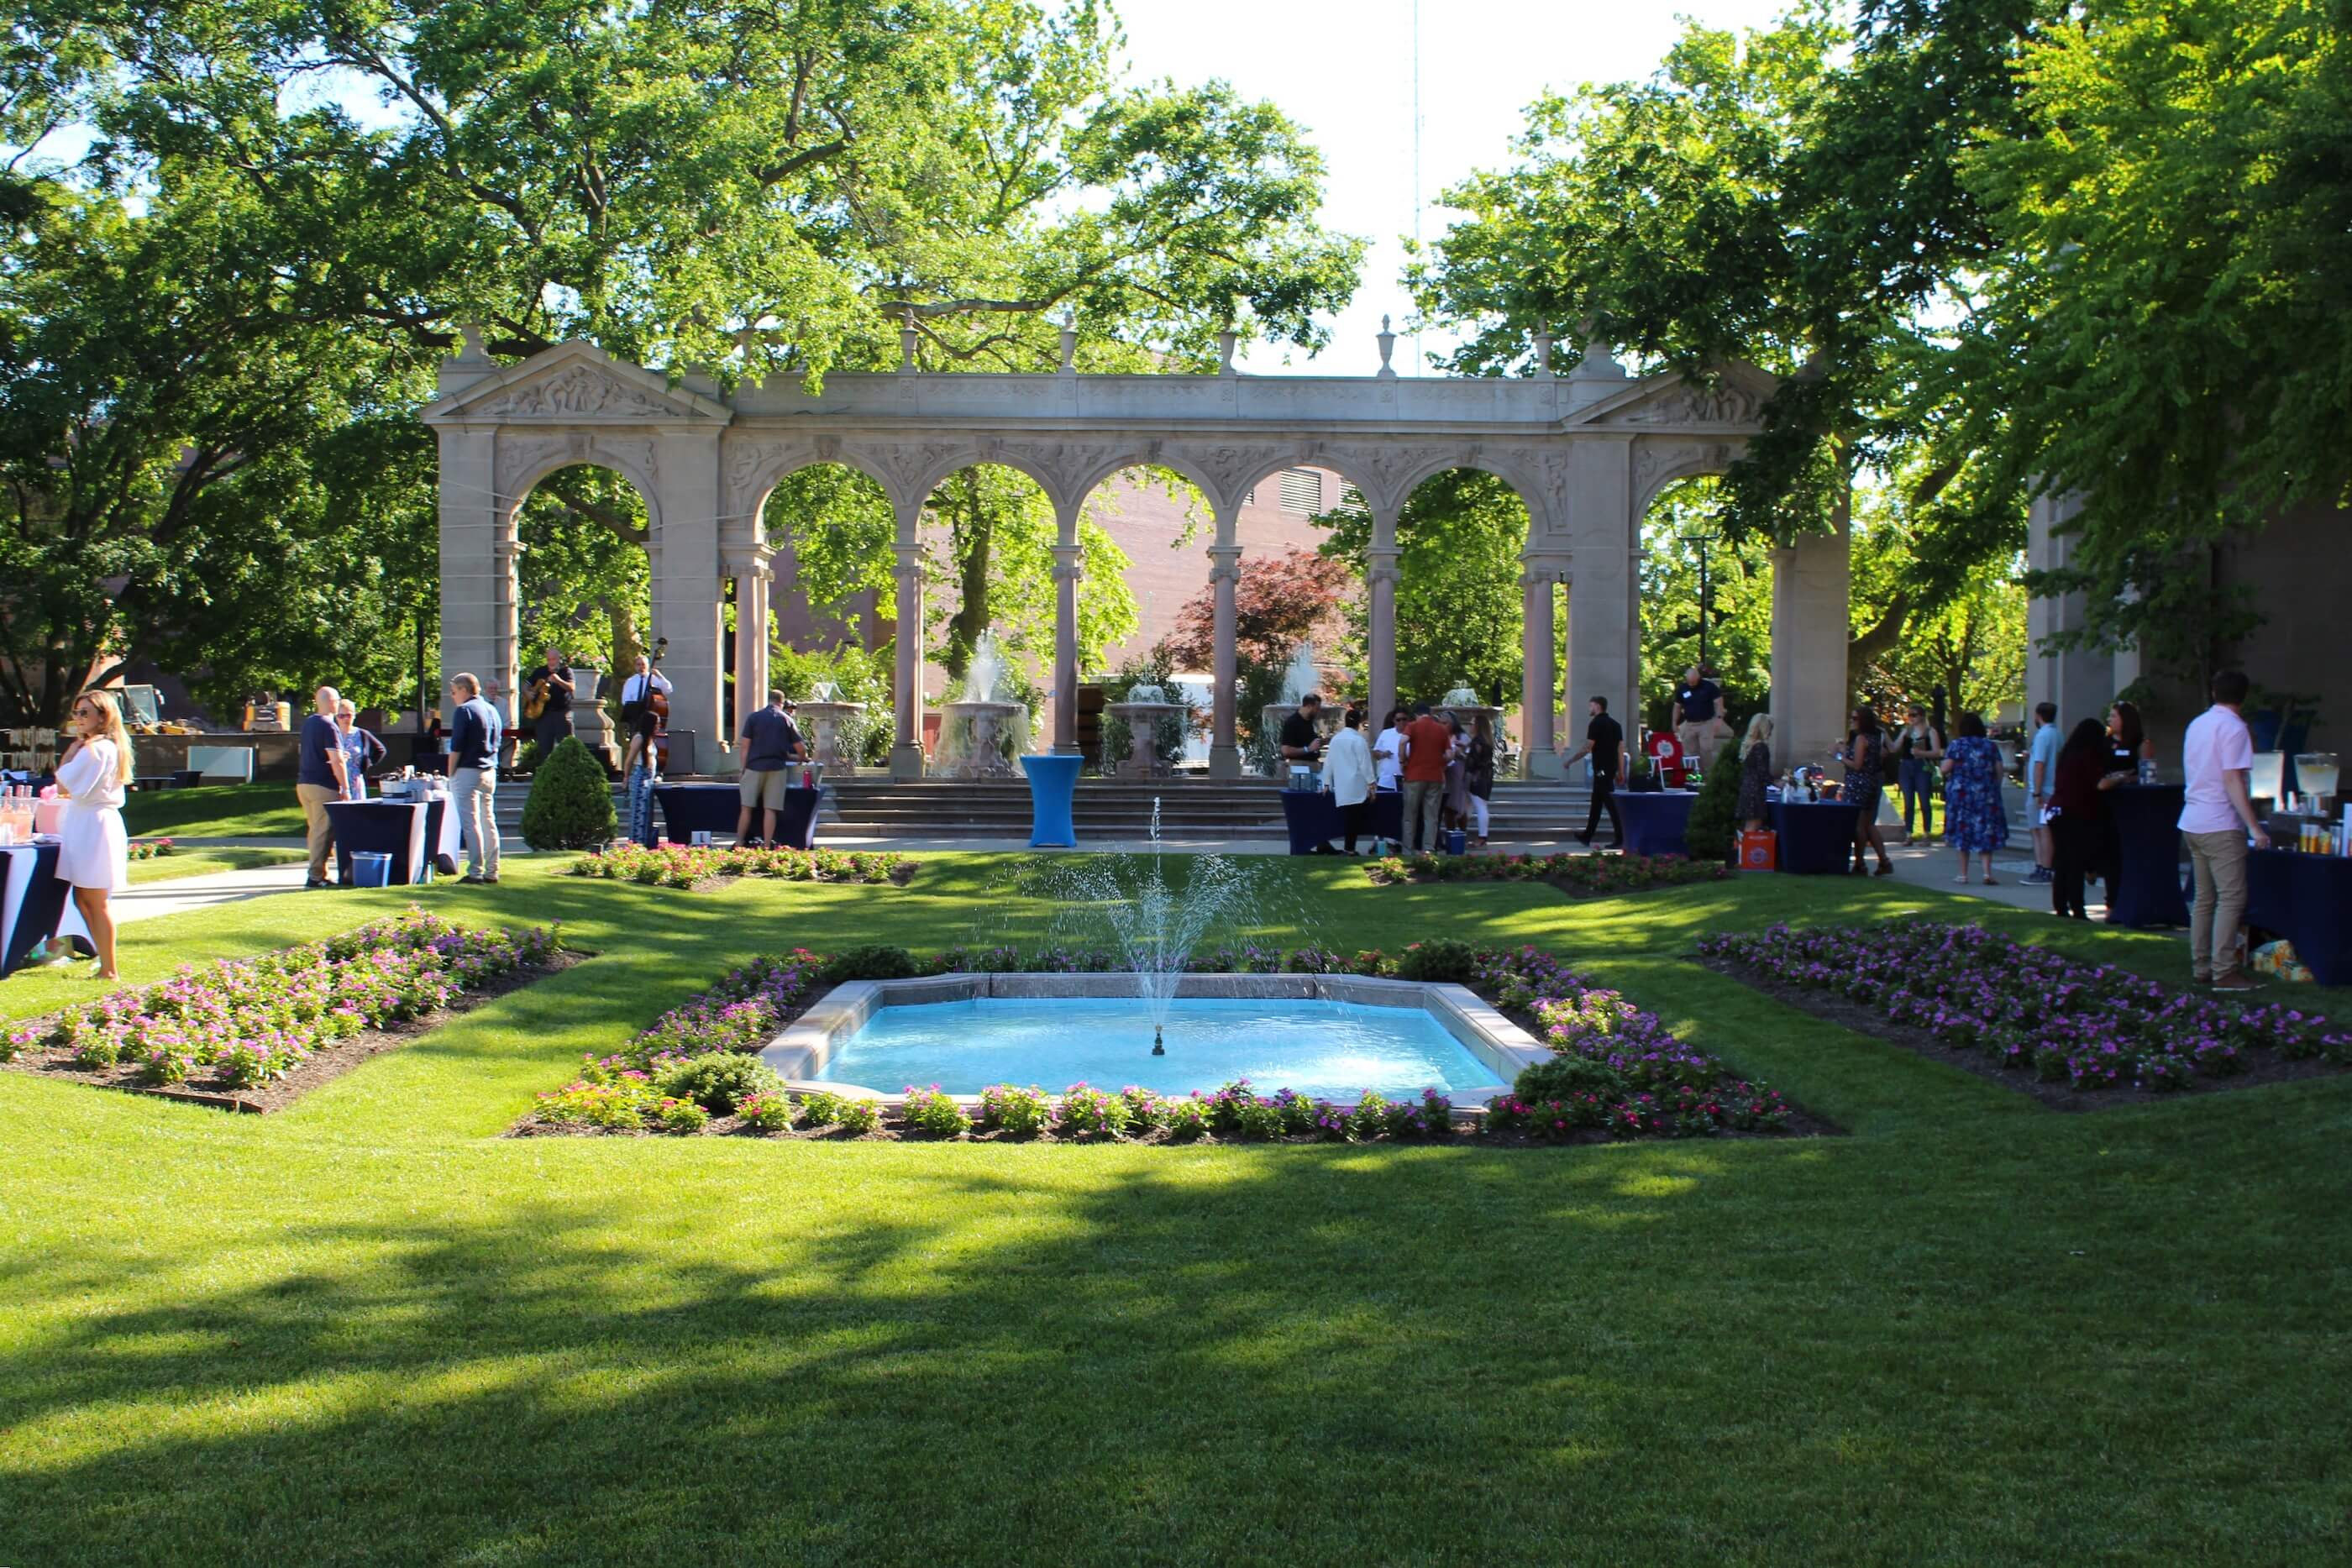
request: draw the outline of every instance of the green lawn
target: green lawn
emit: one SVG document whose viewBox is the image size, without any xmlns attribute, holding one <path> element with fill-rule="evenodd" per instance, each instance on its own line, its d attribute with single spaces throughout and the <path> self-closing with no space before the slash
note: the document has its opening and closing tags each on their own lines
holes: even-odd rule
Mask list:
<svg viewBox="0 0 2352 1568">
<path fill-rule="evenodd" d="M 1262 939 L 1392 947 L 1433 933 L 1549 946 L 1851 1131 L 1847 1137 L 1518 1151 L 1392 1146 L 1152 1148 L 494 1138 L 541 1088 L 751 953 L 882 939 L 925 946 L 1042 936 L 1053 911 L 1013 884 L 1013 857 L 935 857 L 906 891 L 748 882 L 708 898 L 551 877 L 547 861 L 513 861 L 500 887 L 429 890 L 452 913 L 562 921 L 600 956 L 343 1078 L 278 1118 L 236 1118 L 0 1072 L 0 1563 L 2342 1563 L 2352 1551 L 2352 1077 L 2068 1117 L 1987 1082 L 1800 1015 L 1679 957 L 1700 934 L 1781 919 L 1874 919 L 1908 907 L 1966 913 L 2178 980 L 2186 956 L 2177 940 L 2090 930 L 1885 884 L 1761 878 L 1617 901 L 1570 901 L 1528 885 L 1368 887 L 1354 866 L 1296 866 Z M 273 896 L 125 928 L 131 977 L 304 937 L 397 906 L 399 892 Z M 46 972 L 0 983 L 0 1014 L 39 1012 L 91 984 Z"/>
<path fill-rule="evenodd" d="M 128 831 L 134 836 L 171 836 L 174 838 L 300 836 L 306 829 L 292 783 L 275 781 L 135 791 L 129 795 L 122 812 Z"/>
<path fill-rule="evenodd" d="M 303 862 L 305 855 L 300 849 L 245 846 L 198 846 L 176 850 L 168 855 L 131 862 L 127 872 L 132 883 L 154 883 L 222 872 L 245 871 Z"/>
</svg>

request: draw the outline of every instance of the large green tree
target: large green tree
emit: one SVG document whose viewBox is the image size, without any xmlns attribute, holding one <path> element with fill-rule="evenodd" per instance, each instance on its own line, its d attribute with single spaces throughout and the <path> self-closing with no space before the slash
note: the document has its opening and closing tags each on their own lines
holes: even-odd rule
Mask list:
<svg viewBox="0 0 2352 1568">
<path fill-rule="evenodd" d="M 2003 256 L 1966 329 L 1980 398 L 2007 411 L 2016 436 L 2006 455 L 2013 471 L 2082 499 L 2071 563 L 2043 586 L 2084 594 L 2087 643 L 2136 643 L 2150 666 L 2199 682 L 2260 619 L 2260 606 L 2216 590 L 2209 553 L 2293 502 L 2352 500 L 2352 6 L 2327 0 L 2092 0 L 2064 26 L 2038 34 L 2021 62 L 2023 118 L 1974 149 L 1965 164 L 1970 188 L 1995 215 Z"/>
<path fill-rule="evenodd" d="M 1361 247 L 1316 226 L 1321 162 L 1288 120 L 1223 87 L 1126 86 L 1116 76 L 1117 31 L 1089 0 L 1057 8 L 944 0 L 659 1 L 618 8 L 598 0 L 130 0 L 106 6 L 31 0 L 0 64 L 0 111 L 19 138 L 53 127 L 87 131 L 91 152 L 75 165 L 11 171 L 0 209 L 19 214 L 8 262 L 24 268 L 21 232 L 57 201 L 136 189 L 113 221 L 131 232 L 237 222 L 236 241 L 110 308 L 202 333 L 183 293 L 212 285 L 229 342 L 312 332 L 265 395 L 244 383 L 173 391 L 280 410 L 281 422 L 245 421 L 227 447 L 251 470 L 308 450 L 336 404 L 410 409 L 426 394 L 430 361 L 478 322 L 497 352 L 520 355 L 572 336 L 677 372 L 700 366 L 730 380 L 894 362 L 901 323 L 913 324 L 926 365 L 1037 368 L 1057 353 L 1057 316 L 1075 312 L 1082 363 L 1207 365 L 1220 329 L 1315 346 L 1314 313 L 1345 300 Z M 643 542 L 636 519 L 570 475 L 549 485 L 568 524 Z M 102 405 L 86 397 L 78 416 L 23 401 L 12 449 L 54 455 Z M 76 496 L 84 468 L 68 468 L 26 508 L 71 514 L 120 500 Z M 140 426 L 139 472 L 168 472 L 188 440 L 155 423 Z M 148 629 L 100 607 L 84 640 L 148 653 Z M 13 340 L 42 330 L 65 287 L 8 300 Z M 194 382 L 215 367 L 183 354 L 151 371 Z M 80 329 L 50 333 L 96 352 L 106 335 L 88 309 Z M 383 507 L 371 522 L 426 528 L 413 507 Z M 133 508 L 151 524 L 168 502 L 141 490 Z M 100 386 L 114 372 L 97 363 L 61 377 Z M 373 586 L 348 573 L 329 582 L 348 598 Z M 41 601 L 38 617 L 63 625 L 75 612 Z"/>
</svg>

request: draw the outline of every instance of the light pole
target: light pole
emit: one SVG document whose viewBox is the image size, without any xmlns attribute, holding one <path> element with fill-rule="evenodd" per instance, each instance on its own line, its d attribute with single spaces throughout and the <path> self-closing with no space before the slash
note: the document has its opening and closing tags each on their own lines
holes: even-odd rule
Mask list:
<svg viewBox="0 0 2352 1568">
<path fill-rule="evenodd" d="M 1694 548 L 1696 553 L 1700 580 L 1698 630 L 1698 663 L 1704 676 L 1708 662 L 1708 629 L 1711 617 L 1711 582 L 1709 565 L 1710 537 L 1703 534 L 1681 535 L 1681 541 Z"/>
</svg>

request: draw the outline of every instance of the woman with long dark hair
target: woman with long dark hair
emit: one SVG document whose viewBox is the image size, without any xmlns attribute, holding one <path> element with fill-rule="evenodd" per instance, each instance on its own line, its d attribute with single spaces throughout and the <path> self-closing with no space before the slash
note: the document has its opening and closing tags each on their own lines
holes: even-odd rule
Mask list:
<svg viewBox="0 0 2352 1568">
<path fill-rule="evenodd" d="M 1491 799 L 1496 775 L 1496 749 L 1490 719 L 1484 712 L 1475 716 L 1472 733 L 1465 758 L 1465 787 L 1475 846 L 1482 849 L 1487 846 Z"/>
<path fill-rule="evenodd" d="M 1870 874 L 1864 850 L 1874 849 L 1877 858 L 1876 875 L 1891 875 L 1894 868 L 1885 848 L 1876 820 L 1884 784 L 1883 739 L 1874 710 L 1866 705 L 1853 710 L 1851 727 L 1843 754 L 1846 768 L 1843 798 L 1858 805 L 1851 874 Z"/>
<path fill-rule="evenodd" d="M 2053 838 L 2053 909 L 2060 916 L 2087 919 L 2084 891 L 2085 874 L 2104 842 L 2105 810 L 2100 791 L 2109 756 L 2107 730 L 2098 719 L 2086 717 L 2079 721 L 2060 751 L 2052 803 L 2057 814 L 2052 824 Z"/>
</svg>

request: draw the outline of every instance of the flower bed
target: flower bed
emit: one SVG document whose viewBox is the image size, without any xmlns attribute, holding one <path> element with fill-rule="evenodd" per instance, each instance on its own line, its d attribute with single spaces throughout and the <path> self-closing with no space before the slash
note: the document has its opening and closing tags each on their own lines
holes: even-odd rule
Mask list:
<svg viewBox="0 0 2352 1568">
<path fill-rule="evenodd" d="M 1223 949 L 1198 956 L 1229 972 L 1345 973 L 1465 981 L 1520 1019 L 1558 1054 L 1459 1125 L 1452 1101 L 1433 1088 L 1402 1102 L 1370 1093 L 1349 1104 L 1231 1082 L 1213 1092 L 1169 1097 L 1133 1085 L 1114 1092 L 1078 1082 L 1052 1096 L 1034 1086 L 990 1085 L 971 1108 L 933 1087 L 909 1086 L 896 1108 L 826 1090 L 792 1091 L 756 1055 L 820 992 L 853 973 L 1097 972 L 1115 967 L 1111 954 L 1075 949 L 950 948 L 924 960 L 893 948 L 862 948 L 836 962 L 803 950 L 746 966 L 657 1020 L 616 1054 L 587 1058 L 573 1082 L 541 1095 L 517 1134 L 720 1134 L 1054 1140 L 1354 1142 L 1465 1137 L 1511 1144 L 1782 1133 L 1796 1130 L 1797 1113 L 1774 1089 L 1740 1078 L 1719 1060 L 1678 1042 L 1657 1019 L 1532 948 L 1492 954 L 1442 941 L 1413 945 L 1393 957 L 1371 950 L 1345 956 L 1327 949 Z"/>
<path fill-rule="evenodd" d="M 581 856 L 565 868 L 565 874 L 671 888 L 688 888 L 726 878 L 766 877 L 787 881 L 906 884 L 915 875 L 919 864 L 901 853 L 887 852 L 803 851 L 785 848 L 698 848 L 667 843 L 649 849 L 625 841 Z"/>
<path fill-rule="evenodd" d="M 460 998 L 492 994 L 556 966 L 563 943 L 556 928 L 468 930 L 413 905 L 405 914 L 296 948 L 198 968 L 184 966 L 173 979 L 141 988 L 126 988 L 0 1032 L 0 1061 L 112 1087 L 140 1089 L 246 1109 L 272 1110 L 399 1040 L 399 1032 L 450 1009 Z"/>
<path fill-rule="evenodd" d="M 133 840 L 127 844 L 127 859 L 131 862 L 141 862 L 170 855 L 175 852 L 173 842 L 170 838 L 157 838 L 147 840 Z"/>
<path fill-rule="evenodd" d="M 1542 881 L 1576 894 L 1604 895 L 1726 880 L 1730 872 L 1723 862 L 1624 854 L 1580 854 L 1561 852 L 1550 855 L 1443 855 L 1428 853 L 1389 857 L 1366 862 L 1366 873 L 1375 884 L 1463 881 Z"/>
<path fill-rule="evenodd" d="M 2311 1074 L 2352 1062 L 2352 1033 L 2331 1029 L 2325 1016 L 2276 1004 L 2252 1007 L 2172 989 L 2114 966 L 2084 964 L 2050 948 L 2017 942 L 1980 927 L 1911 919 L 1856 928 L 1802 930 L 1778 925 L 1761 933 L 1709 938 L 1699 946 L 1702 958 L 1820 1014 L 1915 1049 L 1958 1052 L 1959 1063 L 2033 1090 L 2045 1101 L 2073 1107 L 2178 1091 L 2228 1079 L 2254 1082 Z"/>
</svg>

